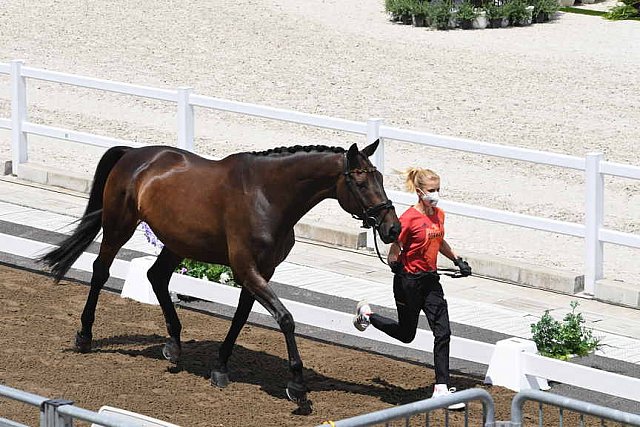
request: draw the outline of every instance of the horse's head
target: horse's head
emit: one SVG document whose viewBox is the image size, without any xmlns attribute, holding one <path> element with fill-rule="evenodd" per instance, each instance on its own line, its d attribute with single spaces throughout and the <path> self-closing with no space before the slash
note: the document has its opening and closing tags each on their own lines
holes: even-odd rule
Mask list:
<svg viewBox="0 0 640 427">
<path fill-rule="evenodd" d="M 375 141 L 360 152 L 354 143 L 344 155 L 343 174 L 337 185 L 337 198 L 342 208 L 352 214 L 355 218 L 363 221 L 363 226 L 367 228 L 373 227 L 378 231 L 383 242 L 388 243 L 394 242 L 400 234 L 401 227 L 392 203 L 387 197 L 383 187 L 383 176 L 372 164 L 368 158 L 375 152 L 380 140 Z"/>
</svg>

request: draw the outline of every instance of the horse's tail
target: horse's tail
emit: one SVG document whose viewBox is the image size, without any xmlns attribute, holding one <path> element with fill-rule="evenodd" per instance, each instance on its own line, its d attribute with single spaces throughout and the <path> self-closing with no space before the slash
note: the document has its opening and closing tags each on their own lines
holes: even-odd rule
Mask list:
<svg viewBox="0 0 640 427">
<path fill-rule="evenodd" d="M 103 193 L 108 176 L 115 165 L 120 159 L 131 147 L 118 146 L 108 149 L 100 160 L 95 173 L 88 203 L 83 216 L 79 219 L 79 223 L 73 233 L 62 242 L 59 247 L 42 256 L 39 260 L 49 266 L 56 282 L 60 281 L 78 258 L 93 241 L 101 229 L 102 223 Z"/>
</svg>

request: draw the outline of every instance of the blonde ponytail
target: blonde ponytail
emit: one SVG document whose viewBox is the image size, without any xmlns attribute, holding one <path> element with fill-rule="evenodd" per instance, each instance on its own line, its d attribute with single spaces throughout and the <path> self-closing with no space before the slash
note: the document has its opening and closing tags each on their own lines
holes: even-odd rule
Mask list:
<svg viewBox="0 0 640 427">
<path fill-rule="evenodd" d="M 404 173 L 405 177 L 405 183 L 406 187 L 409 192 L 415 192 L 417 188 L 421 188 L 426 186 L 427 181 L 438 179 L 439 181 L 440 177 L 436 173 L 429 169 L 418 168 L 416 167 L 412 167 L 407 169 Z"/>
</svg>

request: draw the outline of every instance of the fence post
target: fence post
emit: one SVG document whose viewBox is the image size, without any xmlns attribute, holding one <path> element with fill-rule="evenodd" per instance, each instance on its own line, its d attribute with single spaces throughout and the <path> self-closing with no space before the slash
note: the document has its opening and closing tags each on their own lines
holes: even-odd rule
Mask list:
<svg viewBox="0 0 640 427">
<path fill-rule="evenodd" d="M 603 278 L 603 244 L 599 237 L 599 231 L 603 224 L 604 208 L 604 178 L 600 171 L 600 163 L 603 159 L 603 154 L 598 152 L 587 153 L 585 168 L 585 189 L 586 193 L 585 198 L 585 275 L 584 294 L 594 295 L 596 281 Z"/>
<path fill-rule="evenodd" d="M 11 138 L 12 160 L 12 175 L 18 175 L 18 165 L 28 161 L 28 152 L 27 137 L 22 128 L 23 122 L 27 120 L 26 87 L 26 79 L 21 72 L 21 68 L 24 63 L 22 60 L 13 60 L 11 63 Z"/>
<path fill-rule="evenodd" d="M 384 119 L 376 118 L 372 118 L 367 121 L 367 145 L 372 143 L 379 138 L 380 131 L 379 129 Z M 373 156 L 372 162 L 375 167 L 384 175 L 384 153 L 385 149 L 383 140 L 381 140 L 379 145 L 376 151 Z"/>
<path fill-rule="evenodd" d="M 45 401 L 40 405 L 41 417 L 41 421 L 40 425 L 43 427 L 73 427 L 73 421 L 72 417 L 58 413 L 58 408 L 67 405 L 74 405 L 73 401 L 62 399 L 51 399 Z"/>
<path fill-rule="evenodd" d="M 376 118 L 367 119 L 367 132 L 366 136 L 367 140 L 367 145 L 372 143 L 379 139 L 379 129 L 384 119 Z M 384 175 L 384 141 L 381 140 L 371 160 L 374 166 Z M 373 229 L 367 229 L 366 238 L 366 248 L 375 248 Z"/>
<path fill-rule="evenodd" d="M 180 87 L 178 90 L 178 147 L 190 151 L 194 151 L 194 111 L 193 107 L 190 103 L 190 96 L 192 92 L 192 87 Z"/>
</svg>

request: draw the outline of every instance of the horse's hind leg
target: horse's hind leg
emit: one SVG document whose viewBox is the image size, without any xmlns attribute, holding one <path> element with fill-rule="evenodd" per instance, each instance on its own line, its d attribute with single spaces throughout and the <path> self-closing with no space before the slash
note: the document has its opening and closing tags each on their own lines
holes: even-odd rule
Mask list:
<svg viewBox="0 0 640 427">
<path fill-rule="evenodd" d="M 95 319 L 95 312 L 100 292 L 109 277 L 109 269 L 118 251 L 133 233 L 135 229 L 135 223 L 128 236 L 124 233 L 120 234 L 120 239 L 116 240 L 116 243 L 111 243 L 106 234 L 101 244 L 99 253 L 93 264 L 93 270 L 89 294 L 81 316 L 81 330 L 77 332 L 75 340 L 75 347 L 80 353 L 85 353 L 91 351 L 92 333 L 92 329 Z"/>
<path fill-rule="evenodd" d="M 170 338 L 163 348 L 163 354 L 165 358 L 173 363 L 177 363 L 181 354 L 181 346 L 180 335 L 182 327 L 169 294 L 168 287 L 171 276 L 176 267 L 180 264 L 181 258 L 174 254 L 169 250 L 165 246 L 156 260 L 146 274 L 152 286 L 155 294 L 162 309 L 165 319 L 168 333 Z"/>
<path fill-rule="evenodd" d="M 229 382 L 227 363 L 232 351 L 237 338 L 242 328 L 246 322 L 250 313 L 255 300 L 251 294 L 247 290 L 243 288 L 240 295 L 238 306 L 234 315 L 231 326 L 225 339 L 219 350 L 218 366 L 211 371 L 211 383 L 221 388 L 227 386 Z"/>
</svg>

